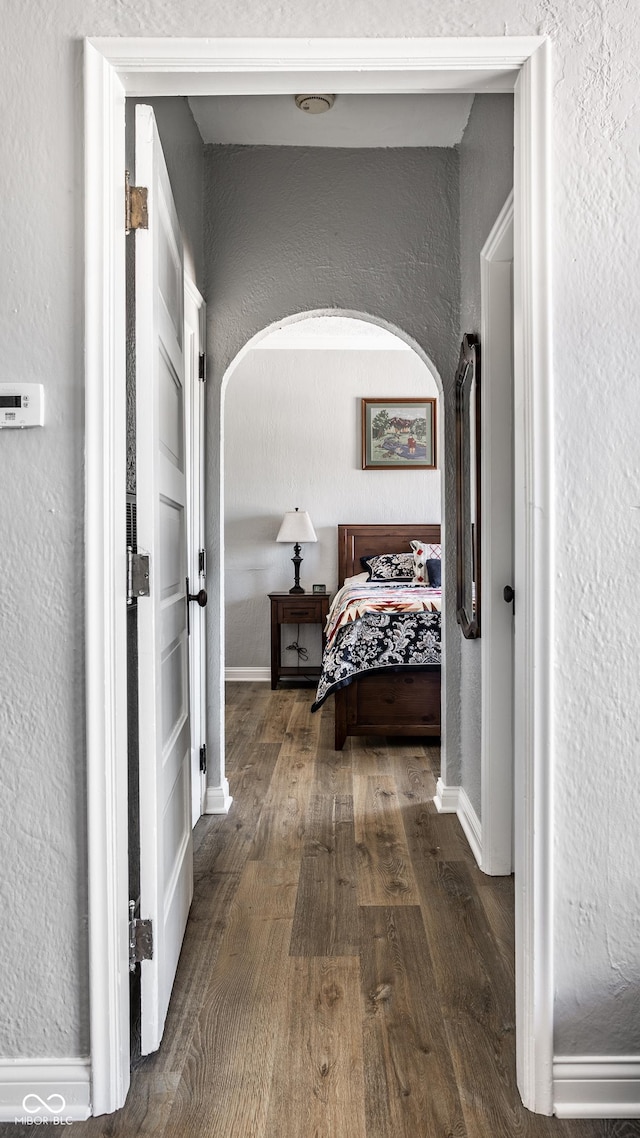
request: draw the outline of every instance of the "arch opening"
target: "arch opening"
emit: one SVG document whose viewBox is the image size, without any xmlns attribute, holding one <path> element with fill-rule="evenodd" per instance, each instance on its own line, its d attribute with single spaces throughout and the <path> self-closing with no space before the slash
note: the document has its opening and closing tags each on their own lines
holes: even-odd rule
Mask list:
<svg viewBox="0 0 640 1138">
<path fill-rule="evenodd" d="M 311 583 L 334 584 L 338 522 L 359 520 L 373 522 L 399 520 L 441 523 L 444 555 L 446 542 L 444 456 L 445 452 L 445 400 L 441 375 L 426 351 L 404 330 L 381 317 L 354 310 L 336 309 L 317 309 L 290 314 L 275 321 L 252 336 L 229 363 L 222 378 L 220 401 L 219 503 L 220 609 L 219 614 L 220 676 L 220 762 L 225 764 L 225 678 L 251 678 L 250 669 L 239 664 L 227 645 L 228 610 L 240 631 L 240 642 L 264 615 L 267 593 L 291 585 L 288 547 L 275 545 L 275 535 L 285 509 L 310 509 L 321 547 L 331 548 L 331 571 L 317 554 L 317 547 L 306 546 L 303 582 L 311 592 Z M 297 488 L 296 472 L 281 471 L 282 494 L 279 498 L 275 484 L 267 515 L 229 518 L 229 465 L 239 471 L 238 430 L 231 440 L 229 413 L 238 428 L 239 400 L 227 400 L 231 379 L 244 376 L 251 352 L 262 359 L 261 377 L 268 383 L 269 366 L 275 358 L 270 348 L 294 352 L 299 348 L 345 348 L 348 339 L 351 359 L 358 349 L 372 358 L 373 349 L 398 352 L 398 360 L 404 353 L 422 382 L 421 393 L 437 398 L 437 470 L 364 472 L 357 458 L 351 465 L 351 474 L 360 481 L 363 495 L 372 499 L 380 493 L 381 478 L 390 473 L 398 501 L 408 490 L 407 478 L 421 480 L 420 497 L 409 493 L 411 517 L 379 516 L 337 516 L 346 513 L 340 502 L 336 502 L 330 527 Z M 394 374 L 388 371 L 382 390 L 372 389 L 366 380 L 360 384 L 359 396 L 411 396 L 418 391 L 417 385 L 406 391 L 402 386 L 402 368 Z M 250 557 L 249 542 L 262 534 L 266 562 L 279 564 L 279 585 L 273 584 L 265 567 L 257 566 Z M 239 620 L 236 604 L 242 590 L 237 578 L 244 572 L 253 574 L 254 602 Z M 353 454 L 359 446 L 359 425 L 354 428 L 353 417 L 359 418 L 360 398 L 349 395 Z M 251 536 L 234 563 L 230 551 L 231 541 L 224 540 L 226 527 L 241 546 L 243 532 Z M 446 654 L 446 618 L 448 590 L 444 574 L 442 638 L 443 660 Z M 442 677 L 442 744 L 446 735 L 445 668 Z M 305 390 L 305 375 L 297 375 L 296 382 L 301 392 Z M 261 491 L 268 500 L 269 488 L 262 483 Z M 244 411 L 250 416 L 249 399 L 244 401 Z M 256 666 L 255 678 L 267 679 Z M 437 486 L 437 506 L 434 502 L 434 486 Z"/>
<path fill-rule="evenodd" d="M 325 308 L 298 312 L 279 319 L 266 326 L 251 337 L 229 363 L 224 372 L 221 385 L 222 401 L 224 406 L 224 395 L 230 379 L 246 355 L 266 339 L 280 333 L 289 327 L 314 321 L 348 321 L 377 328 L 403 343 L 419 357 L 436 382 L 439 396 L 443 397 L 443 384 L 438 370 L 432 360 L 420 344 L 401 328 L 379 316 L 355 310 Z"/>
</svg>

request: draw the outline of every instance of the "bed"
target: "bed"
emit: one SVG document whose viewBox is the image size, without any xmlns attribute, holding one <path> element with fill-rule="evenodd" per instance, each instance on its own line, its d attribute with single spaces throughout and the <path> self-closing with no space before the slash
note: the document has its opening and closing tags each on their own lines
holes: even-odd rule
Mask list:
<svg viewBox="0 0 640 1138">
<path fill-rule="evenodd" d="M 441 727 L 440 697 L 441 664 L 433 662 L 418 667 L 386 665 L 377 670 L 343 680 L 333 685 L 330 691 L 335 700 L 335 749 L 341 750 L 348 735 L 372 735 L 439 736 Z M 349 578 L 362 572 L 361 558 L 388 553 L 410 552 L 410 542 L 416 539 L 433 544 L 440 544 L 440 526 L 415 524 L 375 525 L 354 525 L 338 525 L 338 547 L 339 587 Z M 420 618 L 434 631 L 437 627 L 438 652 L 428 652 L 423 659 L 440 660 L 440 611 Z M 318 690 L 320 698 L 314 705 L 316 709 L 325 700 L 327 684 L 322 688 L 322 678 Z M 325 653 L 325 662 L 332 645 L 328 644 Z M 425 609 L 436 608 L 425 604 Z"/>
</svg>

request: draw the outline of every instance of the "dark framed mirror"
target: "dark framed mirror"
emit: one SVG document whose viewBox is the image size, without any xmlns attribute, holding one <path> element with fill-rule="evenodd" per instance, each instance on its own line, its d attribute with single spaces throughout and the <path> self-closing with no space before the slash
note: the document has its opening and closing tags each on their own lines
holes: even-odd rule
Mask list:
<svg viewBox="0 0 640 1138">
<path fill-rule="evenodd" d="M 480 635 L 481 593 L 480 562 L 481 521 L 480 500 L 480 347 L 478 337 L 469 333 L 463 337 L 456 377 L 456 456 L 457 620 L 466 639 L 477 639 Z"/>
</svg>

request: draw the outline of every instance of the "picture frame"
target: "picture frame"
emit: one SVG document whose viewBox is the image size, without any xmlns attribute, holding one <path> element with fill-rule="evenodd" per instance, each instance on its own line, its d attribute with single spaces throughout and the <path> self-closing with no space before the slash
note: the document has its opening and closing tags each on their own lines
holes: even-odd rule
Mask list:
<svg viewBox="0 0 640 1138">
<path fill-rule="evenodd" d="M 313 584 L 312 589 L 313 594 L 325 594 L 327 590 L 325 584 Z"/>
<path fill-rule="evenodd" d="M 395 398 L 361 399 L 362 469 L 368 470 L 381 469 L 437 469 L 437 399 L 425 398 Z"/>
</svg>

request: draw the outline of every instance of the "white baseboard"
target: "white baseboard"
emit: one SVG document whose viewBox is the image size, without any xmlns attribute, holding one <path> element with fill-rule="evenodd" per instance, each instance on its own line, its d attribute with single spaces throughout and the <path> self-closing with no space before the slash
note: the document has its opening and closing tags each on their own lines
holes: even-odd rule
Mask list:
<svg viewBox="0 0 640 1138">
<path fill-rule="evenodd" d="M 232 682 L 270 682 L 271 678 L 271 672 L 270 667 L 227 667 L 225 670 L 225 681 Z"/>
<path fill-rule="evenodd" d="M 227 814 L 232 803 L 233 799 L 229 793 L 229 786 L 228 781 L 225 777 L 219 786 L 207 786 L 205 795 L 204 814 Z"/>
<path fill-rule="evenodd" d="M 554 1113 L 561 1118 L 640 1118 L 640 1056 L 555 1056 L 553 1064 L 553 1091 Z"/>
<path fill-rule="evenodd" d="M 436 794 L 433 801 L 439 813 L 456 813 L 479 868 L 482 864 L 482 830 L 481 823 L 465 789 L 458 786 L 446 786 L 439 777 L 437 781 Z"/>
<path fill-rule="evenodd" d="M 460 788 L 460 799 L 457 814 L 477 863 L 480 868 L 482 864 L 482 829 L 480 820 L 464 788 Z"/>
<path fill-rule="evenodd" d="M 68 1124 L 73 1121 L 85 1121 L 91 1114 L 90 1060 L 86 1058 L 54 1059 L 23 1059 L 16 1060 L 0 1058 L 0 1122 L 9 1122 L 36 1126 Z"/>
<path fill-rule="evenodd" d="M 444 784 L 441 778 L 438 778 L 436 788 L 436 794 L 433 800 L 439 813 L 457 813 L 459 801 L 460 788 L 456 786 L 451 787 Z"/>
</svg>

